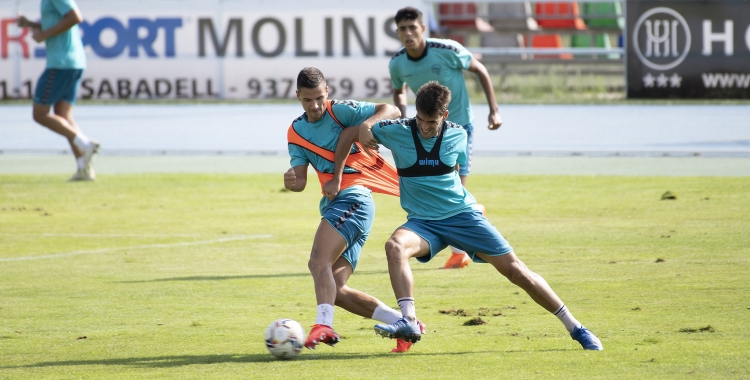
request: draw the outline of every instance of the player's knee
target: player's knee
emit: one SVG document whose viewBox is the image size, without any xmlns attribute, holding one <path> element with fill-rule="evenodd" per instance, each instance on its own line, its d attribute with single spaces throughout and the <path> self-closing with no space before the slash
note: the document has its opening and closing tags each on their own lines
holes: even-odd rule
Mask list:
<svg viewBox="0 0 750 380">
<path fill-rule="evenodd" d="M 330 268 L 330 264 L 327 263 L 321 260 L 313 258 L 310 258 L 308 262 L 308 268 L 313 275 L 317 274 Z"/>
<path fill-rule="evenodd" d="M 337 281 L 336 286 L 336 306 L 339 306 L 339 300 L 343 301 L 344 300 L 348 297 L 349 293 L 349 288 L 344 284 L 339 284 Z"/>
<path fill-rule="evenodd" d="M 44 124 L 43 123 L 46 119 L 48 115 L 48 112 L 44 112 L 44 110 L 34 108 L 32 116 L 34 121 L 40 124 Z"/>
<path fill-rule="evenodd" d="M 404 245 L 397 238 L 391 237 L 385 244 L 385 249 L 387 257 L 391 257 L 393 258 L 403 256 L 405 253 L 405 249 Z"/>
</svg>

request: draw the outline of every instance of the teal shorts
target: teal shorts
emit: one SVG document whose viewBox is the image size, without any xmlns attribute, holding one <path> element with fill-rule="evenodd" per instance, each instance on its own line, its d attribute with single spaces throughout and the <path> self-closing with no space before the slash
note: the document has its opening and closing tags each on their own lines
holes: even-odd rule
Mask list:
<svg viewBox="0 0 750 380">
<path fill-rule="evenodd" d="M 83 69 L 57 69 L 51 68 L 45 70 L 40 77 L 37 83 L 33 100 L 35 104 L 46 105 L 51 106 L 61 101 L 64 101 L 70 104 L 75 104 L 79 86 L 82 76 Z"/>
<path fill-rule="evenodd" d="M 466 212 L 441 220 L 410 219 L 400 227 L 409 229 L 428 242 L 430 247 L 430 253 L 416 258 L 421 263 L 429 262 L 432 258 L 449 245 L 456 247 L 467 252 L 474 262 L 484 263 L 485 261 L 476 256 L 477 251 L 489 256 L 499 256 L 511 253 L 513 249 L 498 231 L 479 210 Z"/>
<path fill-rule="evenodd" d="M 346 193 L 335 198 L 323 211 L 323 219 L 336 229 L 346 241 L 347 247 L 341 255 L 351 264 L 353 270 L 355 270 L 360 256 L 361 250 L 367 239 L 375 217 L 375 206 L 373 198 L 371 196 L 358 193 Z"/>
</svg>

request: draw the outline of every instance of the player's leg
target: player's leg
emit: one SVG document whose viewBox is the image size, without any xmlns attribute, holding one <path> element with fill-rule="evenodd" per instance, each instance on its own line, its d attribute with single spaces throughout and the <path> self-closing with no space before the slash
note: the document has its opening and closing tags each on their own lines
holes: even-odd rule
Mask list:
<svg viewBox="0 0 750 380">
<path fill-rule="evenodd" d="M 491 256 L 476 252 L 478 257 L 492 264 L 497 270 L 514 284 L 520 287 L 538 304 L 557 317 L 564 325 L 573 339 L 578 341 L 586 350 L 602 350 L 603 346 L 598 338 L 575 318 L 545 280 L 538 274 L 530 270 L 513 252 L 500 256 Z"/>
<path fill-rule="evenodd" d="M 336 284 L 333 274 L 332 267 L 346 247 L 347 243 L 340 233 L 326 220 L 322 219 L 316 233 L 308 264 L 308 268 L 313 278 L 317 304 L 317 313 L 316 322 L 309 334 L 305 346 L 309 349 L 314 349 L 318 343 L 325 343 L 331 345 L 336 344 L 340 338 L 333 329 L 334 306 L 336 298 Z"/>
<path fill-rule="evenodd" d="M 64 117 L 50 113 L 51 106 L 63 101 L 73 104 L 82 70 L 75 70 L 46 69 L 42 74 L 37 84 L 34 96 L 33 119 L 41 125 L 66 138 L 71 146 L 77 147 L 84 158 L 84 164 L 88 164 L 88 161 L 98 148 L 98 143 L 91 141 Z M 73 100 L 69 99 L 73 94 Z"/>
<path fill-rule="evenodd" d="M 472 124 L 468 124 L 463 127 L 467 134 L 467 140 L 466 151 L 467 163 L 459 165 L 459 176 L 463 187 L 466 187 L 468 176 L 470 172 L 473 148 L 473 128 Z M 471 261 L 466 252 L 457 247 L 450 245 L 451 253 L 452 253 L 442 268 L 445 269 L 458 269 L 466 267 Z M 485 206 L 478 205 L 483 211 Z"/>
<path fill-rule="evenodd" d="M 325 209 L 314 242 L 310 260 L 308 266 L 313 276 L 318 306 L 318 314 L 315 325 L 309 335 L 305 346 L 312 349 L 320 342 L 333 345 L 338 342 L 339 336 L 333 329 L 334 306 L 336 302 L 338 290 L 333 267 L 341 268 L 346 260 L 351 266 L 351 271 L 355 270 L 361 248 L 373 223 L 375 212 L 375 204 L 370 194 L 351 192 L 336 197 Z M 348 280 L 349 273 L 343 272 L 341 280 Z"/>
<path fill-rule="evenodd" d="M 421 332 L 420 323 L 417 319 L 414 298 L 414 282 L 412 272 L 408 260 L 412 257 L 426 257 L 425 262 L 429 260 L 435 253 L 444 248 L 445 244 L 436 244 L 432 248 L 438 250 L 431 252 L 431 243 L 415 232 L 416 227 L 406 228 L 402 226 L 395 231 L 386 243 L 385 247 L 391 283 L 403 317 L 394 323 L 388 324 L 379 324 L 375 326 L 375 331 L 382 336 L 392 338 L 402 339 L 412 343 L 421 340 Z M 405 226 L 417 223 L 409 220 Z"/>
<path fill-rule="evenodd" d="M 75 181 L 90 181 L 95 179 L 95 173 L 91 164 L 85 165 L 84 151 L 79 148 L 76 144 L 69 140 L 70 147 L 76 159 L 77 171 L 70 180 Z M 66 120 L 76 135 L 81 134 L 80 130 L 72 115 L 73 106 L 74 105 L 66 101 L 59 101 L 54 105 L 53 110 L 54 114 Z"/>
<path fill-rule="evenodd" d="M 365 235 L 358 242 L 346 249 L 333 266 L 333 273 L 337 288 L 336 301 L 336 305 L 352 313 L 363 317 L 372 319 L 387 324 L 392 324 L 402 317 L 401 313 L 384 304 L 377 298 L 353 288 L 347 286 L 347 282 L 352 273 L 357 262 L 361 248 L 366 240 Z M 397 346 L 390 352 L 406 352 L 411 348 L 412 343 L 397 338 Z M 418 322 L 422 333 L 424 333 L 425 327 L 423 323 Z"/>
<path fill-rule="evenodd" d="M 601 343 L 595 335 L 581 325 L 572 315 L 546 281 L 538 274 L 530 270 L 514 253 L 512 248 L 495 227 L 478 211 L 463 213 L 442 221 L 436 228 L 450 228 L 449 243 L 457 245 L 468 251 L 476 260 L 490 263 L 504 276 L 514 284 L 522 288 L 538 304 L 559 318 L 574 339 L 578 341 L 585 349 L 599 350 L 603 349 Z"/>
</svg>

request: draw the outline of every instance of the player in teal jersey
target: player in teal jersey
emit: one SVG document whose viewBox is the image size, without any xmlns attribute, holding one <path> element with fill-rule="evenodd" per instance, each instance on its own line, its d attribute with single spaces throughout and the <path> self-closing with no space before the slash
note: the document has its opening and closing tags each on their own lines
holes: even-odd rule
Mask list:
<svg viewBox="0 0 750 380">
<path fill-rule="evenodd" d="M 100 145 L 83 134 L 72 117 L 72 110 L 76 100 L 78 88 L 86 62 L 85 54 L 78 24 L 84 20 L 74 0 L 41 0 L 41 23 L 33 22 L 20 15 L 17 21 L 19 26 L 32 28 L 32 38 L 38 42 L 45 41 L 46 53 L 46 68 L 38 80 L 34 95 L 33 117 L 36 122 L 65 137 L 69 142 L 77 163 L 77 171 L 69 180 L 74 181 L 94 180 L 95 174 L 90 162 Z M 54 113 L 49 113 L 53 106 Z"/>
<path fill-rule="evenodd" d="M 318 173 L 325 196 L 321 198 L 319 207 L 322 218 L 319 224 L 314 240 L 308 266 L 313 277 L 317 303 L 317 318 L 304 346 L 312 350 L 321 342 L 332 346 L 339 341 L 339 336 L 333 329 L 334 305 L 366 318 L 370 318 L 386 323 L 393 323 L 402 317 L 400 313 L 382 303 L 377 298 L 345 285 L 356 267 L 362 247 L 367 239 L 375 214 L 375 206 L 370 191 L 386 192 L 374 184 L 367 185 L 369 180 L 352 168 L 347 168 L 347 174 L 358 179 L 358 183 L 339 191 L 340 181 L 333 185 L 336 190 L 329 190 L 329 184 L 323 181 L 334 172 L 333 155 L 341 132 L 346 128 L 359 125 L 370 127 L 377 121 L 398 116 L 398 111 L 394 106 L 349 100 L 343 101 L 338 100 L 328 101 L 328 88 L 322 72 L 315 68 L 305 68 L 299 74 L 297 80 L 297 97 L 304 109 L 304 114 L 294 120 L 288 134 L 289 142 L 288 146 L 291 167 L 284 175 L 284 187 L 298 193 L 306 188 L 308 165 L 312 166 Z M 389 194 L 398 195 L 396 173 L 391 166 L 390 185 L 393 189 Z M 331 161 L 320 155 L 331 151 Z"/>
<path fill-rule="evenodd" d="M 467 162 L 460 164 L 459 173 L 461 183 L 465 186 L 470 171 L 473 139 L 473 115 L 464 77 L 464 70 L 475 73 L 478 77 L 485 94 L 490 111 L 488 118 L 488 129 L 497 130 L 502 123 L 495 98 L 492 82 L 485 66 L 458 42 L 446 39 L 424 38 L 426 28 L 422 21 L 422 14 L 417 8 L 407 7 L 397 11 L 395 18 L 399 38 L 404 47 L 395 54 L 389 65 L 390 75 L 394 91 L 393 95 L 394 103 L 401 111 L 402 117 L 406 117 L 407 95 L 405 88 L 407 84 L 415 94 L 423 84 L 434 80 L 449 88 L 452 94 L 452 99 L 448 107 L 450 121 L 462 126 L 467 131 L 468 141 L 466 148 Z M 467 265 L 470 261 L 463 251 L 451 245 L 452 254 L 443 268 L 461 268 Z"/>
<path fill-rule="evenodd" d="M 414 281 L 408 260 L 414 256 L 419 262 L 427 262 L 448 245 L 454 245 L 466 251 L 474 262 L 492 264 L 498 272 L 528 293 L 535 302 L 558 317 L 573 338 L 587 350 L 603 350 L 602 344 L 594 334 L 579 323 L 543 278 L 530 270 L 516 255 L 509 244 L 476 206 L 476 201 L 461 183 L 456 168 L 468 159 L 465 150 L 468 135 L 459 125 L 446 121 L 449 115 L 448 106 L 451 94 L 448 88 L 432 80 L 418 90 L 416 98 L 416 118 L 380 121 L 370 131 L 378 143 L 391 150 L 399 175 L 400 199 L 402 208 L 407 212 L 407 221 L 392 234 L 385 246 L 392 286 L 404 317 L 392 324 L 377 324 L 374 330 L 382 336 L 415 342 L 421 339 L 421 333 L 417 323 L 414 296 Z M 367 126 L 342 136 L 336 152 L 337 176 L 341 176 L 339 164 L 348 155 L 347 145 L 356 140 Z"/>
</svg>

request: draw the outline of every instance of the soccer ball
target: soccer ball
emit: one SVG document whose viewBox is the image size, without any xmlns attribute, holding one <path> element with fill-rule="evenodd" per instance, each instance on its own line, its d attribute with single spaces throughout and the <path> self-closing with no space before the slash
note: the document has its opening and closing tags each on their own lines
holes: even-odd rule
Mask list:
<svg viewBox="0 0 750 380">
<path fill-rule="evenodd" d="M 270 324 L 266 331 L 265 338 L 267 348 L 272 355 L 280 359 L 292 359 L 300 353 L 303 347 L 305 340 L 305 332 L 301 325 L 296 321 L 289 319 L 279 319 Z"/>
</svg>

